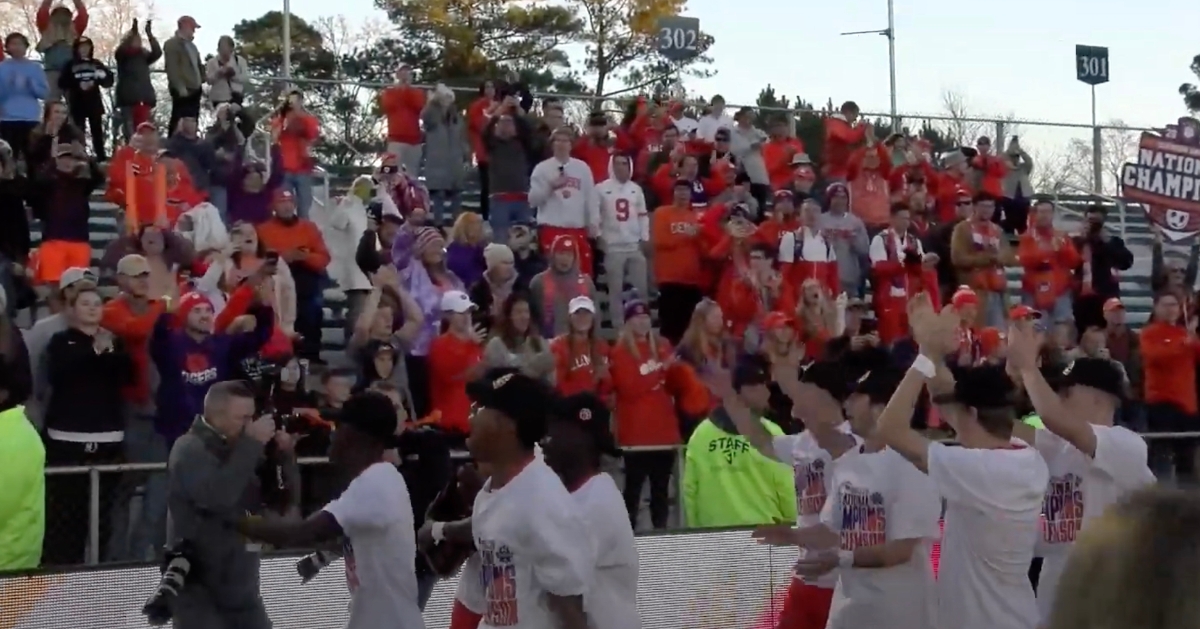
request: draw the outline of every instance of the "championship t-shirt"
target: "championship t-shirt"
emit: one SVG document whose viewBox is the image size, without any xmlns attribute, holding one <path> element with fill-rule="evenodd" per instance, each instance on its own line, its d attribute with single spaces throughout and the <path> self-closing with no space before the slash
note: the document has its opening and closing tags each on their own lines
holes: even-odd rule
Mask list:
<svg viewBox="0 0 1200 629">
<path fill-rule="evenodd" d="M 936 604 L 933 573 L 929 555 L 933 541 L 939 536 L 940 498 L 931 479 L 890 448 L 875 452 L 865 452 L 859 448 L 840 457 L 833 465 L 830 493 L 821 515 L 821 522 L 840 535 L 840 550 L 851 551 L 864 547 L 878 547 L 895 540 L 919 540 L 908 562 L 885 568 L 842 568 L 831 604 L 827 629 L 861 629 L 869 627 L 887 627 L 891 629 L 926 629 L 932 626 Z"/>
<path fill-rule="evenodd" d="M 374 629 L 387 626 L 423 628 L 423 617 L 418 604 L 418 588 L 415 570 L 416 546 L 413 513 L 408 491 L 402 475 L 393 465 L 381 461 L 368 468 L 352 481 L 342 495 L 323 509 L 338 521 L 347 539 L 343 551 L 346 579 L 351 596 L 348 629 Z"/>
<path fill-rule="evenodd" d="M 591 629 L 640 629 L 641 624 L 637 606 L 638 556 L 634 534 L 621 493 L 610 475 L 602 473 L 591 478 L 571 494 L 592 537 L 596 554 L 595 575 L 593 583 L 583 598 Z"/>
<path fill-rule="evenodd" d="M 937 588 L 939 627 L 979 629 L 1034 629 L 1038 620 L 1036 602 L 1028 574 L 1039 532 L 1039 516 L 1049 475 L 1045 461 L 1037 451 L 1018 440 L 1011 447 L 1002 449 L 971 449 L 932 442 L 928 452 L 928 474 L 946 503 Z"/>
<path fill-rule="evenodd" d="M 805 528 L 821 524 L 820 516 L 830 489 L 830 469 L 833 463 L 830 453 L 820 447 L 809 431 L 794 435 L 774 436 L 772 443 L 776 459 L 792 467 L 797 495 L 797 528 Z M 835 570 L 815 579 L 805 579 L 797 574 L 793 577 L 815 586 L 832 589 L 837 585 L 839 571 Z M 808 551 L 799 549 L 799 559 L 803 559 Z M 843 429 L 849 431 L 844 424 Z"/>
<path fill-rule="evenodd" d="M 477 496 L 473 507 L 472 528 L 479 559 L 478 580 L 484 595 L 482 629 L 559 629 L 558 619 L 548 606 L 547 596 L 584 596 L 594 583 L 596 553 L 588 527 L 581 516 L 577 504 L 558 477 L 542 460 L 535 458 L 505 486 L 493 491 L 490 478 Z"/>
<path fill-rule="evenodd" d="M 1068 552 L 1080 531 L 1090 520 L 1098 516 L 1127 493 L 1155 482 L 1155 478 L 1148 466 L 1147 443 L 1135 433 L 1122 427 L 1091 425 L 1096 441 L 1095 457 L 1090 457 L 1060 437 L 1047 430 L 1037 430 L 1034 446 L 1046 462 L 1050 478 L 1044 497 L 1042 513 L 1044 521 L 1037 553 L 1044 558 L 1038 586 L 1038 608 L 1042 623 L 1048 620 L 1058 582 L 1066 563 Z"/>
</svg>

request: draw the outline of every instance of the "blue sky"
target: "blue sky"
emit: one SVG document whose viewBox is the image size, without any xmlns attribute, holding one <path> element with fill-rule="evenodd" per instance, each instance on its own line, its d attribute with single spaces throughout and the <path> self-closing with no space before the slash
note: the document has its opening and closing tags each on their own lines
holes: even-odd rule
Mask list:
<svg viewBox="0 0 1200 629">
<path fill-rule="evenodd" d="M 965 95 L 973 114 L 1013 114 L 1018 119 L 1086 123 L 1090 121 L 1090 90 L 1075 79 L 1074 48 L 1076 44 L 1109 46 L 1112 82 L 1098 87 L 1098 118 L 1102 121 L 1119 118 L 1134 126 L 1160 126 L 1186 113 L 1176 92 L 1180 83 L 1194 78 L 1187 68 L 1200 47 L 1193 36 L 1200 19 L 1200 4 L 1171 0 L 1157 0 L 1153 11 L 1137 11 L 1138 4 L 1111 0 L 1009 0 L 1005 3 L 952 0 L 895 0 L 898 105 L 901 113 L 942 114 L 942 92 L 950 88 Z M 701 20 L 701 28 L 714 36 L 715 77 L 688 83 L 689 89 L 707 95 L 722 93 L 730 103 L 750 103 L 768 82 L 784 95 L 820 102 L 852 99 L 873 113 L 888 111 L 889 93 L 886 40 L 880 36 L 839 37 L 838 32 L 882 28 L 886 25 L 886 0 L 843 0 L 839 2 L 787 2 L 780 0 L 690 0 L 686 13 Z M 202 24 L 198 42 L 203 50 L 215 49 L 216 39 L 238 21 L 283 6 L 261 0 L 211 0 L 202 4 L 178 0 L 156 0 L 158 18 L 165 23 L 189 12 Z M 341 12 L 355 21 L 378 14 L 370 0 L 339 4 L 319 0 L 293 0 L 292 11 L 306 19 Z M 1087 131 L 1053 131 L 1024 124 L 1020 133 L 1048 141 L 1068 137 L 1087 137 Z"/>
</svg>

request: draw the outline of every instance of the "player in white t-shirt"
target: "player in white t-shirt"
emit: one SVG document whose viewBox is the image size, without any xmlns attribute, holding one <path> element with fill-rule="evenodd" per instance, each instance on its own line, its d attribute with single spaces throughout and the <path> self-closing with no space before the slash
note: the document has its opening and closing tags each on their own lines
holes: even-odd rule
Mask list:
<svg viewBox="0 0 1200 629">
<path fill-rule="evenodd" d="M 946 502 L 945 527 L 937 586 L 937 623 L 942 629 L 1033 629 L 1037 623 L 1036 603 L 1028 572 L 1038 534 L 1042 498 L 1050 475 L 1040 453 L 1012 436 L 1016 416 L 1012 405 L 1015 386 L 1002 367 L 989 366 L 963 369 L 951 377 L 943 359 L 956 349 L 959 316 L 951 306 L 937 315 L 924 292 L 909 303 L 910 326 L 921 351 L 880 418 L 878 433 L 887 446 L 896 450 L 920 470 L 927 473 Z M 961 447 L 933 442 L 910 427 L 912 413 L 920 394 L 927 384 L 941 414 L 954 429 Z"/>
<path fill-rule="evenodd" d="M 795 475 L 798 515 L 795 529 L 790 524 L 760 527 L 752 534 L 762 541 L 798 545 L 790 536 L 794 533 L 820 524 L 820 514 L 829 491 L 830 469 L 836 459 L 857 446 L 856 440 L 847 433 L 841 405 L 848 393 L 848 378 L 842 366 L 834 361 L 818 361 L 797 376 L 797 358 L 776 366 L 771 375 L 735 374 L 734 380 L 753 381 L 765 377 L 778 383 L 793 401 L 793 415 L 804 423 L 806 430 L 798 435 L 772 436 L 740 400 L 730 381 L 715 383 L 713 374 L 706 377 L 739 431 L 760 453 L 792 467 Z M 824 629 L 837 579 L 837 570 L 813 572 L 815 556 L 801 549 L 793 580 L 789 587 L 778 625 L 779 629 Z"/>
<path fill-rule="evenodd" d="M 621 492 L 610 475 L 600 471 L 602 455 L 619 457 L 620 453 L 610 429 L 611 416 L 604 402 L 592 393 L 580 393 L 560 400 L 552 417 L 542 449 L 546 463 L 558 474 L 576 502 L 592 536 L 597 555 L 594 582 L 584 597 L 584 604 L 592 629 L 640 629 L 641 623 L 637 608 L 638 556 L 633 529 L 627 516 Z"/>
<path fill-rule="evenodd" d="M 476 497 L 471 518 L 457 522 L 427 522 L 418 535 L 422 547 L 447 539 L 459 543 L 474 543 L 479 561 L 477 576 L 483 594 L 484 608 L 481 629 L 589 629 L 583 598 L 594 582 L 596 555 L 588 529 L 576 503 L 557 475 L 533 452 L 537 443 L 545 436 L 553 393 L 546 384 L 507 368 L 490 370 L 480 379 L 468 384 L 467 393 L 476 407 L 471 419 L 471 431 L 466 443 L 474 459 L 491 467 L 492 475 Z"/>
<path fill-rule="evenodd" d="M 1043 504 L 1044 525 L 1038 550 L 1043 562 L 1038 584 L 1038 607 L 1042 626 L 1048 624 L 1058 582 L 1066 563 L 1068 553 L 1081 529 L 1128 493 L 1154 483 L 1155 478 L 1148 465 L 1147 445 L 1141 437 L 1126 428 L 1113 426 L 1114 417 L 1125 395 L 1125 377 L 1110 359 L 1077 358 L 1060 373 L 1052 375 L 1049 384 L 1037 366 L 1038 338 L 1031 325 L 1021 324 L 1010 329 L 1008 343 L 1008 364 L 1018 369 L 1031 400 L 1046 429 L 1038 430 L 1026 425 L 1018 426 L 1018 436 L 1031 443 L 1046 461 L 1051 476 Z M 1051 384 L 1062 390 L 1062 397 L 1056 394 Z"/>
<path fill-rule="evenodd" d="M 330 464 L 353 479 L 340 497 L 304 521 L 298 522 L 247 520 L 239 523 L 239 529 L 248 537 L 280 546 L 314 546 L 342 539 L 347 586 L 351 594 L 348 629 L 377 629 L 383 627 L 424 628 L 423 619 L 418 603 L 418 586 L 415 571 L 416 549 L 412 506 L 405 481 L 395 466 L 385 461 L 385 452 L 395 447 L 397 412 L 387 395 L 374 391 L 356 394 L 345 405 L 330 445 Z"/>
</svg>

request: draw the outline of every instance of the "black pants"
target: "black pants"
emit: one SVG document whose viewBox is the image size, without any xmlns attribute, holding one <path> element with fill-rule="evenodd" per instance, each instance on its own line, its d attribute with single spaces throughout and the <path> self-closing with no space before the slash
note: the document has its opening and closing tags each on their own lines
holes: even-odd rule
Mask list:
<svg viewBox="0 0 1200 629">
<path fill-rule="evenodd" d="M 1148 440 L 1149 450 L 1148 456 L 1152 469 L 1166 469 L 1166 465 L 1160 468 L 1156 467 L 1155 462 L 1171 461 L 1177 482 L 1181 484 L 1195 484 L 1197 480 L 1195 470 L 1195 456 L 1200 439 L 1190 438 L 1156 439 L 1152 438 Z M 1197 417 L 1188 414 L 1173 404 L 1165 403 L 1146 404 L 1147 431 L 1151 433 L 1176 432 L 1189 432 L 1195 430 Z"/>
<path fill-rule="evenodd" d="M 409 381 L 409 388 L 412 394 L 414 410 L 414 419 L 419 419 L 428 416 L 431 411 L 431 384 L 427 357 L 422 356 L 406 355 L 405 359 Z"/>
<path fill-rule="evenodd" d="M 489 220 L 490 199 L 489 168 L 487 163 L 480 163 L 477 168 L 480 185 L 481 194 L 480 205 L 480 214 L 485 221 Z"/>
<path fill-rule="evenodd" d="M 42 561 L 42 566 L 70 566 L 86 563 L 85 551 L 89 540 L 91 485 L 89 473 L 77 474 L 55 474 L 46 476 L 46 519 Z M 47 467 L 93 465 L 118 463 L 123 460 L 122 443 L 82 443 L 59 441 L 46 438 L 45 443 Z M 104 545 L 110 537 L 110 513 L 120 478 L 118 473 L 101 473 L 99 477 L 99 544 Z"/>
<path fill-rule="evenodd" d="M 1023 234 L 1028 224 L 1028 215 L 1031 204 L 1029 199 L 1019 196 L 1014 198 L 1004 198 L 1000 200 L 994 219 L 1007 234 Z"/>
<path fill-rule="evenodd" d="M 73 122 L 81 131 L 86 131 L 90 128 L 92 140 L 93 155 L 97 161 L 106 161 L 105 142 L 104 113 L 103 109 L 91 109 L 80 107 L 71 109 L 70 115 Z"/>
<path fill-rule="evenodd" d="M 168 131 L 163 135 L 170 136 L 177 130 L 179 120 L 186 117 L 199 118 L 202 98 L 202 91 L 199 91 L 194 94 L 186 95 L 180 95 L 172 94 L 171 113 Z"/>
<path fill-rule="evenodd" d="M 680 339 L 687 328 L 696 305 L 703 299 L 703 293 L 699 287 L 688 285 L 667 283 L 659 285 L 658 310 L 660 333 L 674 345 L 678 345 Z"/>
<path fill-rule="evenodd" d="M 1089 295 L 1075 297 L 1073 304 L 1073 318 L 1079 337 L 1091 326 L 1105 327 L 1105 322 L 1103 311 L 1103 305 L 1107 298 L 1114 295 L 1101 295 L 1093 293 Z"/>
<path fill-rule="evenodd" d="M 765 219 L 765 214 L 767 210 L 768 202 L 771 196 L 771 188 L 769 184 L 757 184 L 751 183 L 749 190 L 750 194 L 758 202 L 758 214 L 755 221 L 760 222 Z"/>
<path fill-rule="evenodd" d="M 19 160 L 27 157 L 30 145 L 30 134 L 38 122 L 28 121 L 0 121 L 0 138 L 9 144 L 13 151 L 14 158 Z"/>
<path fill-rule="evenodd" d="M 312 360 L 320 359 L 323 319 L 324 313 L 322 296 L 319 291 L 310 292 L 297 290 L 297 308 L 295 324 L 295 331 L 301 335 L 300 347 L 298 349 L 298 356 Z"/>
<path fill-rule="evenodd" d="M 670 505 L 670 481 L 675 461 L 675 453 L 668 451 L 659 452 L 628 452 L 624 454 L 624 485 L 623 496 L 632 526 L 636 529 L 643 485 L 649 478 L 650 492 L 650 512 L 652 526 L 656 529 L 666 529 Z"/>
</svg>

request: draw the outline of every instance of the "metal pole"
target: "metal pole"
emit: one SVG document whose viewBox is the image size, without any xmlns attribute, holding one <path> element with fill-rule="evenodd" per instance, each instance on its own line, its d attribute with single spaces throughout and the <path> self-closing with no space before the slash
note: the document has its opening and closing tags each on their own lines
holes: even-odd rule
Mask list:
<svg viewBox="0 0 1200 629">
<path fill-rule="evenodd" d="M 285 79 L 291 79 L 291 36 L 290 21 L 291 17 L 290 0 L 284 0 L 283 6 L 282 45 L 282 53 L 283 57 L 282 66 L 282 72 Z"/>
<path fill-rule="evenodd" d="M 88 471 L 89 477 L 88 546 L 87 561 L 88 565 L 98 565 L 100 556 L 100 534 L 99 530 L 100 516 L 100 473 L 98 469 L 92 468 Z"/>
<path fill-rule="evenodd" d="M 1097 112 L 1096 85 L 1091 85 L 1091 120 L 1093 135 L 1093 192 L 1100 195 L 1103 191 L 1102 170 L 1102 135 L 1101 130 L 1097 125 Z"/>
<path fill-rule="evenodd" d="M 888 0 L 887 5 L 887 13 L 888 23 L 887 30 L 885 34 L 888 40 L 889 67 L 890 79 L 890 111 L 893 123 L 893 132 L 899 132 L 901 128 L 901 120 L 898 118 L 896 68 L 895 41 L 894 0 Z"/>
</svg>

